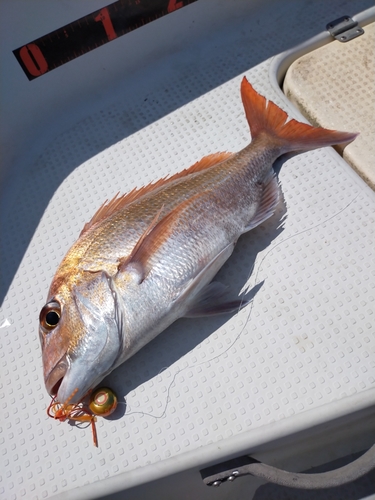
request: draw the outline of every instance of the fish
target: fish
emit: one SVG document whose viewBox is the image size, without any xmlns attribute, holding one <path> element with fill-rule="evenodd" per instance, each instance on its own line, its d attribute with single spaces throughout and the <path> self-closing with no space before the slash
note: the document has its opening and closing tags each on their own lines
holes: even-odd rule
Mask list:
<svg viewBox="0 0 375 500">
<path fill-rule="evenodd" d="M 51 282 L 47 300 L 40 313 L 39 326 L 45 386 L 49 394 L 60 402 L 78 403 L 110 373 L 179 318 L 235 312 L 244 304 L 242 300 L 224 301 L 224 285 L 214 280 L 215 275 L 231 255 L 239 237 L 265 221 L 274 214 L 280 198 L 280 187 L 272 166 L 276 159 L 287 152 L 299 152 L 353 141 L 358 134 L 318 128 L 289 118 L 286 112 L 256 91 L 244 76 L 241 85 L 241 96 L 251 135 L 251 142 L 239 152 L 218 152 L 206 156 L 191 167 L 103 203 L 89 222 L 85 224 L 77 240 L 64 257 Z"/>
</svg>

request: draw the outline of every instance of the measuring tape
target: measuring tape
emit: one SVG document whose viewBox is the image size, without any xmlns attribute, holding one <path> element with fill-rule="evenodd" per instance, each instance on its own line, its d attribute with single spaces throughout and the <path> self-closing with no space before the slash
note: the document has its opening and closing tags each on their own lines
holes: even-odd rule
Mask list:
<svg viewBox="0 0 375 500">
<path fill-rule="evenodd" d="M 111 4 L 31 42 L 13 51 L 15 56 L 30 81 L 98 47 L 148 23 L 198 0 L 119 0 Z"/>
</svg>

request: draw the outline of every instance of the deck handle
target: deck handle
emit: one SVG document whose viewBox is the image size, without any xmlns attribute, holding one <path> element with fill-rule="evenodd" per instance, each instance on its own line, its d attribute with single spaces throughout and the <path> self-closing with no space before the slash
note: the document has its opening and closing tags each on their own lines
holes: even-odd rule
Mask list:
<svg viewBox="0 0 375 500">
<path fill-rule="evenodd" d="M 209 486 L 220 486 L 221 482 L 232 481 L 238 477 L 249 474 L 275 484 L 300 489 L 322 489 L 340 486 L 351 482 L 361 477 L 375 468 L 375 444 L 368 451 L 352 462 L 340 468 L 328 472 L 311 474 L 289 472 L 265 464 L 247 456 L 240 457 L 202 470 L 200 471 L 204 483 Z"/>
</svg>

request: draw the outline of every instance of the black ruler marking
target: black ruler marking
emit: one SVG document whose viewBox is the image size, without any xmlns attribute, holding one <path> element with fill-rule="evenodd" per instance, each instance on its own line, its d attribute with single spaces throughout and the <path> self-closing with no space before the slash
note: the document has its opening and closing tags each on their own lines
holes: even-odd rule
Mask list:
<svg viewBox="0 0 375 500">
<path fill-rule="evenodd" d="M 15 56 L 30 81 L 98 47 L 163 16 L 198 0 L 119 0 L 33 41 L 13 51 Z"/>
</svg>

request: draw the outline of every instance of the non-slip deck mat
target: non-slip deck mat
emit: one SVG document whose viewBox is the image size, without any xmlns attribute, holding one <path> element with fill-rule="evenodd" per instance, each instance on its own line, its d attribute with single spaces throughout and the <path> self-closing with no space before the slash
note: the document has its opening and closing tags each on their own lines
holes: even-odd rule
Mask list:
<svg viewBox="0 0 375 500">
<path fill-rule="evenodd" d="M 283 2 L 282 10 L 267 21 L 267 36 L 254 37 L 251 28 L 264 20 L 264 11 L 257 12 L 178 54 L 172 54 L 108 91 L 108 100 L 88 106 L 85 118 L 73 121 L 16 167 L 23 172 L 10 182 L 5 199 L 7 212 L 2 217 L 3 270 L 14 268 L 28 233 L 25 223 L 41 210 L 40 198 L 50 197 L 5 297 L 0 316 L 1 398 L 1 499 L 41 499 L 173 457 L 257 429 L 266 429 L 268 424 L 303 414 L 336 400 L 347 400 L 348 412 L 353 411 L 350 396 L 375 388 L 374 287 L 374 194 L 330 147 L 296 156 L 283 164 L 279 176 L 284 198 L 275 216 L 242 238 L 219 277 L 237 295 L 243 287 L 255 288 L 253 302 L 238 314 L 231 317 L 180 320 L 107 378 L 105 383 L 117 391 L 122 406 L 112 419 L 99 419 L 97 426 L 99 449 L 93 448 L 91 430 L 48 419 L 45 411 L 50 401 L 44 388 L 37 326 L 39 313 L 55 269 L 88 220 L 105 199 L 186 167 L 205 155 L 220 150 L 236 151 L 249 142 L 248 129 L 241 105 L 239 87 L 244 73 L 257 89 L 293 115 L 293 107 L 269 84 L 270 55 L 308 36 L 297 21 L 302 18 L 311 20 L 310 37 L 321 29 L 321 20 L 333 19 L 343 12 L 340 0 L 328 5 L 307 3 L 296 9 L 295 2 Z M 300 35 L 280 32 L 278 42 L 271 37 L 279 23 L 291 23 Z M 222 82 L 228 67 L 232 76 Z M 367 6 L 366 2 L 357 2 L 358 10 Z M 199 9 L 199 1 L 187 8 Z"/>
</svg>

